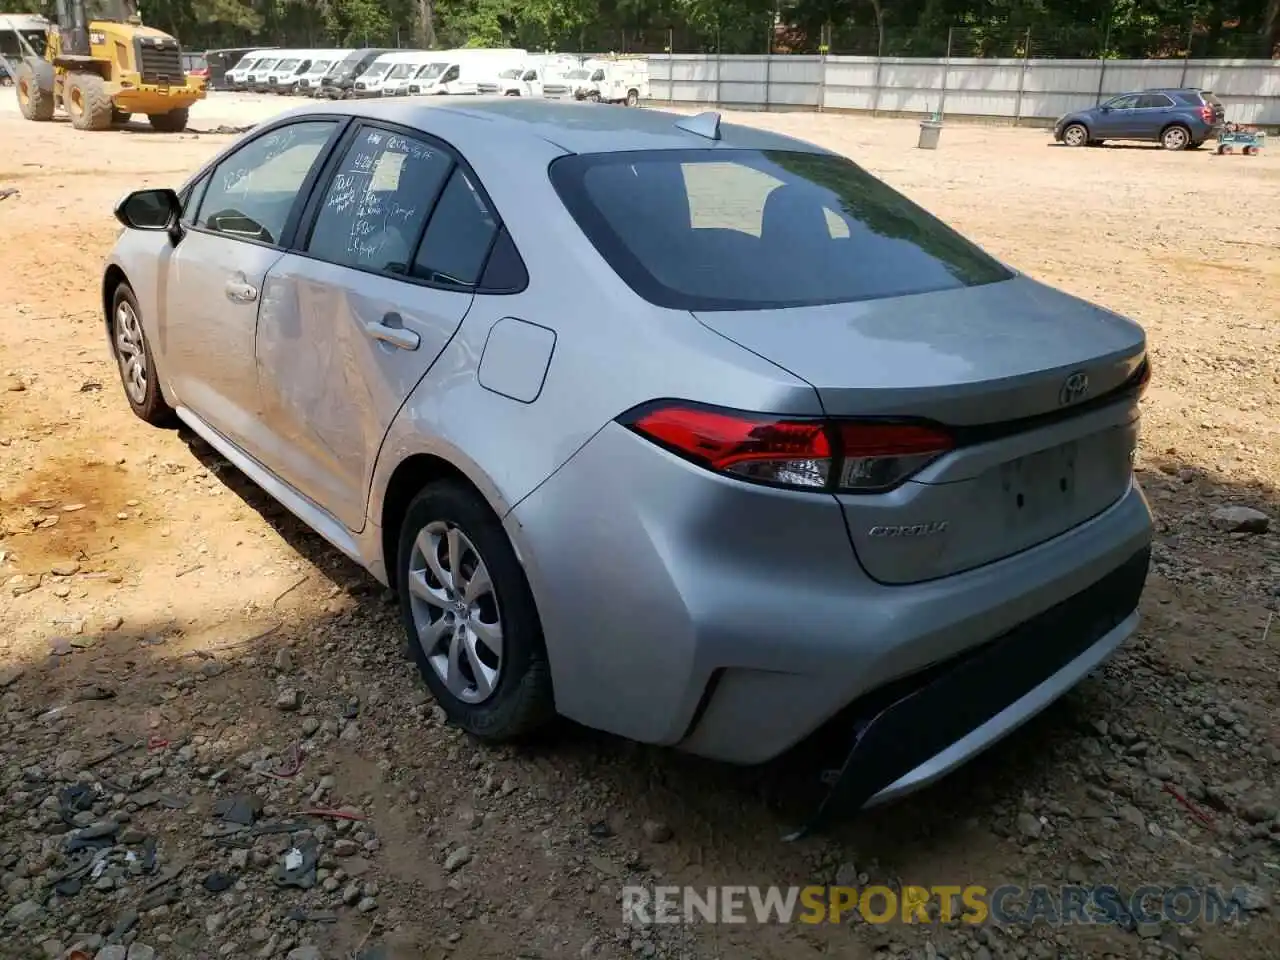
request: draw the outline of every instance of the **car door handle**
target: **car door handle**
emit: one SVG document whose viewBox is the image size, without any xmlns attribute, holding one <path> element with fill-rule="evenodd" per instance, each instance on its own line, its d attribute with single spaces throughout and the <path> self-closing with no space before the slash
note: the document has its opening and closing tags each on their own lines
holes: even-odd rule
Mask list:
<svg viewBox="0 0 1280 960">
<path fill-rule="evenodd" d="M 246 282 L 231 280 L 226 283 L 225 292 L 228 299 L 238 303 L 251 303 L 257 300 L 258 296 L 257 288 Z"/>
<path fill-rule="evenodd" d="M 389 344 L 400 349 L 411 351 L 417 349 L 420 343 L 420 338 L 417 333 L 398 327 L 390 326 L 381 322 L 370 322 L 365 325 L 365 334 L 372 338 Z"/>
</svg>

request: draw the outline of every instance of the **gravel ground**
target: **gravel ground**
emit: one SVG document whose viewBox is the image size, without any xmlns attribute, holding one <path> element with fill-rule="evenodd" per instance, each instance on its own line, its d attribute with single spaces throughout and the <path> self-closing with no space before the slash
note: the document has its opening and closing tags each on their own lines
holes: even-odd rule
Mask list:
<svg viewBox="0 0 1280 960">
<path fill-rule="evenodd" d="M 1273 897 L 1280 865 L 1277 603 L 1280 592 L 1277 473 L 1280 456 L 1280 228 L 1280 160 L 1128 148 L 1075 151 L 1051 146 L 1042 131 L 948 126 L 938 152 L 915 151 L 912 122 L 795 114 L 732 116 L 842 150 L 1021 270 L 1139 319 L 1150 333 L 1155 365 L 1138 468 L 1159 522 L 1141 633 L 1112 661 L 1038 721 L 933 790 L 797 843 L 780 842 L 812 798 L 787 765 L 739 771 L 565 726 L 522 750 L 481 748 L 444 723 L 405 656 L 393 606 L 383 591 L 185 431 L 153 431 L 131 417 L 104 345 L 98 314 L 99 266 L 117 231 L 109 209 L 129 188 L 176 183 L 230 138 L 220 134 L 78 133 L 65 124 L 27 125 L 6 99 L 0 102 L 0 165 L 0 219 L 0 479 L 0 956 L 315 958 L 928 958 L 1175 957 L 1250 960 L 1280 953 Z M 1002 927 L 957 923 L 623 927 L 621 885 L 836 883 L 920 884 L 1219 884 L 1239 892 L 1241 919 L 1230 924 Z M 288 105 L 279 99 L 215 95 L 194 113 L 198 131 L 253 123 Z"/>
</svg>

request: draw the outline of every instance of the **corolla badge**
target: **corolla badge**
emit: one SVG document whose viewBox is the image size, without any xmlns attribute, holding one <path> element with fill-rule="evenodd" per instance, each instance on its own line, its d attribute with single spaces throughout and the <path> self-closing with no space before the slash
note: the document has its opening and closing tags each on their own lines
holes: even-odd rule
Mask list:
<svg viewBox="0 0 1280 960">
<path fill-rule="evenodd" d="M 930 536 L 945 533 L 948 528 L 949 522 L 944 520 L 905 525 L 880 525 L 874 526 L 868 530 L 868 536 L 876 538 L 914 538 Z"/>
</svg>

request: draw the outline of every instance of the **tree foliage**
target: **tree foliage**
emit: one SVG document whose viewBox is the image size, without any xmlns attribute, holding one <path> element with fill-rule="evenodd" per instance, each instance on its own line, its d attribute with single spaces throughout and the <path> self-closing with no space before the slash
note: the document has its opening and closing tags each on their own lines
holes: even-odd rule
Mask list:
<svg viewBox="0 0 1280 960">
<path fill-rule="evenodd" d="M 825 42 L 831 52 L 939 55 L 945 50 L 949 34 L 954 55 L 1023 55 L 1029 36 L 1031 56 L 1269 56 L 1280 46 L 1280 0 L 135 0 L 145 22 L 174 34 L 190 49 L 266 44 L 289 46 L 512 46 L 563 51 L 708 52 L 738 53 L 817 52 Z M 49 0 L 0 0 L 0 12 L 52 12 Z"/>
</svg>

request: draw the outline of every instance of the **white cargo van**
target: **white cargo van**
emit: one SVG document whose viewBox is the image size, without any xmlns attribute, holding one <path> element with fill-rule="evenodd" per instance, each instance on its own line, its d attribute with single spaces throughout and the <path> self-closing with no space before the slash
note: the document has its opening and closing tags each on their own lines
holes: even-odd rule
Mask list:
<svg viewBox="0 0 1280 960">
<path fill-rule="evenodd" d="M 380 87 L 381 96 L 403 96 L 408 94 L 411 81 L 439 55 L 429 51 L 414 51 L 399 62 L 395 63 L 385 76 Z"/>
<path fill-rule="evenodd" d="M 414 95 L 477 94 L 480 81 L 489 81 L 505 70 L 520 67 L 529 56 L 525 49 L 462 49 L 440 52 L 434 55 L 431 62 L 419 71 L 408 86 L 408 93 Z"/>
<path fill-rule="evenodd" d="M 244 79 L 243 89 L 253 91 L 265 91 L 267 87 L 267 77 L 283 59 L 292 57 L 296 55 L 296 51 L 284 50 L 276 50 L 261 58 L 251 65 L 246 72 Z"/>
<path fill-rule="evenodd" d="M 225 75 L 225 85 L 232 90 L 244 90 L 248 76 L 259 62 L 268 59 L 275 59 L 276 52 L 268 48 L 245 54 Z"/>
<path fill-rule="evenodd" d="M 381 88 L 389 72 L 400 63 L 414 62 L 423 55 L 424 51 L 395 51 L 378 57 L 355 82 L 352 89 L 352 95 L 358 98 L 376 97 L 381 95 Z"/>
<path fill-rule="evenodd" d="M 329 70 L 342 61 L 351 51 L 343 49 L 334 49 L 326 51 L 317 51 L 317 56 L 312 60 L 309 68 L 304 72 L 298 75 L 294 91 L 299 94 L 313 97 L 317 95 L 321 85 L 321 80 Z"/>
<path fill-rule="evenodd" d="M 305 75 L 317 60 L 326 59 L 331 63 L 334 58 L 340 54 L 337 50 L 311 49 L 295 51 L 289 56 L 283 57 L 266 76 L 266 87 L 268 91 L 283 95 L 293 93 L 301 77 Z"/>
<path fill-rule="evenodd" d="M 565 74 L 579 65 L 580 58 L 568 55 L 545 55 L 531 57 L 519 66 L 503 69 L 495 77 L 480 80 L 477 91 L 481 95 L 501 95 L 506 96 L 543 97 L 544 85 L 549 82 L 562 81 Z"/>
</svg>

